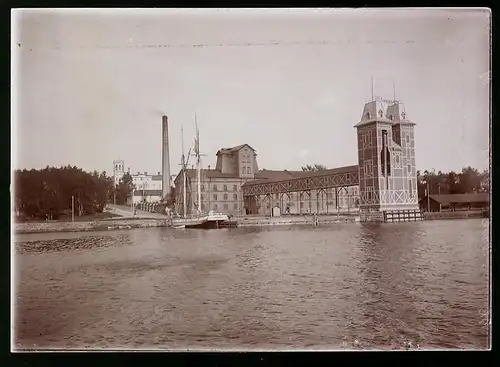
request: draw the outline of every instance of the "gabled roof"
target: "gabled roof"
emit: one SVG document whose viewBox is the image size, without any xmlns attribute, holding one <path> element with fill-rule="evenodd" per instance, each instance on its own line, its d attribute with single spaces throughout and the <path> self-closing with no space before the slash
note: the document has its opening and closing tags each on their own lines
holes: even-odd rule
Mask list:
<svg viewBox="0 0 500 367">
<path fill-rule="evenodd" d="M 416 125 L 407 119 L 404 103 L 400 101 L 387 100 L 377 97 L 375 99 L 366 103 L 364 107 L 361 119 L 354 127 L 358 127 L 376 122 L 383 122 L 391 125 L 398 124 L 405 124 Z"/>
<path fill-rule="evenodd" d="M 250 148 L 251 150 L 255 152 L 255 148 L 254 150 L 250 145 L 246 144 L 242 144 L 237 146 L 229 148 L 222 148 L 218 151 L 216 155 L 220 154 L 221 153 L 226 153 L 230 154 L 236 152 L 237 152 L 246 146 Z"/>
<path fill-rule="evenodd" d="M 430 199 L 431 199 L 441 204 L 445 204 L 478 203 L 489 203 L 489 193 L 477 193 L 475 194 L 452 194 L 434 195 L 430 195 Z M 421 201 L 428 199 L 425 196 Z"/>
<path fill-rule="evenodd" d="M 239 176 L 237 174 L 223 173 L 221 171 L 213 169 L 208 170 L 204 169 L 200 170 L 201 177 L 202 179 L 211 178 L 230 178 L 239 179 Z M 197 177 L 197 170 L 195 169 L 186 169 L 186 171 L 187 177 L 192 179 Z M 176 175 L 176 181 L 178 177 L 181 177 L 182 171 L 182 169 L 177 176 Z"/>
</svg>

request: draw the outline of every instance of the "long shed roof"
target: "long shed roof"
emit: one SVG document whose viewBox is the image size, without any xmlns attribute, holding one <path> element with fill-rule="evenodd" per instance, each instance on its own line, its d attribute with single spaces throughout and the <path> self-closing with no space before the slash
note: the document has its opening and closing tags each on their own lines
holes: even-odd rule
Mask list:
<svg viewBox="0 0 500 367">
<path fill-rule="evenodd" d="M 431 199 L 441 204 L 450 204 L 473 203 L 486 203 L 490 202 L 488 193 L 476 193 L 474 194 L 456 194 L 430 195 L 430 199 Z M 426 197 L 420 200 L 424 200 L 428 197 Z"/>
</svg>

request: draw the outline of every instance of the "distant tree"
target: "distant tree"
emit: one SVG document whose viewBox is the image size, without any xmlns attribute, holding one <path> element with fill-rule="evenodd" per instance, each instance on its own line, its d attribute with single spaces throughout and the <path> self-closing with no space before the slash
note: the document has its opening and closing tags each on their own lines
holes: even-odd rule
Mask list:
<svg viewBox="0 0 500 367">
<path fill-rule="evenodd" d="M 301 167 L 302 169 L 302 171 L 308 171 L 313 172 L 327 170 L 326 166 L 319 164 L 316 164 L 312 165 L 306 165 Z"/>
<path fill-rule="evenodd" d="M 489 193 L 490 191 L 490 177 L 489 172 L 488 170 L 484 170 L 480 175 L 481 182 L 480 184 L 481 188 L 480 191 L 483 192 Z"/>
<path fill-rule="evenodd" d="M 126 172 L 120 181 L 116 188 L 116 203 L 120 205 L 126 205 L 127 201 L 128 198 L 132 195 L 133 191 L 135 188 L 132 177 L 129 172 Z"/>
<path fill-rule="evenodd" d="M 475 193 L 480 192 L 481 188 L 481 175 L 477 169 L 476 169 L 469 166 L 461 170 L 463 171 L 459 174 L 458 185 L 458 189 L 460 193 Z"/>
</svg>

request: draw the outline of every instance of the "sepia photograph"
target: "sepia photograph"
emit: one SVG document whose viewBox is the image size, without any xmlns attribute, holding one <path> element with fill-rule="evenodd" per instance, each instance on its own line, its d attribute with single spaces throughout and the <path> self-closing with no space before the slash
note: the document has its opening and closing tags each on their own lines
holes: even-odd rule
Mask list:
<svg viewBox="0 0 500 367">
<path fill-rule="evenodd" d="M 11 9 L 11 230 L 11 352 L 67 351 L 367 351 L 491 350 L 491 223 L 490 219 L 491 41 L 491 10 L 486 8 L 226 9 L 30 9 Z"/>
</svg>

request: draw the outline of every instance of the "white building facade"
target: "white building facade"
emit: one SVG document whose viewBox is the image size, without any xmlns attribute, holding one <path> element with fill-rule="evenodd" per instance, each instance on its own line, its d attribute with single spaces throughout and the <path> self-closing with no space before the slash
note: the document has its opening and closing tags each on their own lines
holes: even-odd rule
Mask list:
<svg viewBox="0 0 500 367">
<path fill-rule="evenodd" d="M 160 202 L 162 198 L 162 176 L 160 171 L 156 174 L 148 174 L 148 172 L 138 172 L 132 175 L 132 183 L 134 184 L 133 199 L 134 204 L 144 202 L 151 203 Z M 174 178 L 171 174 L 170 181 L 172 187 L 173 178 Z"/>
</svg>

